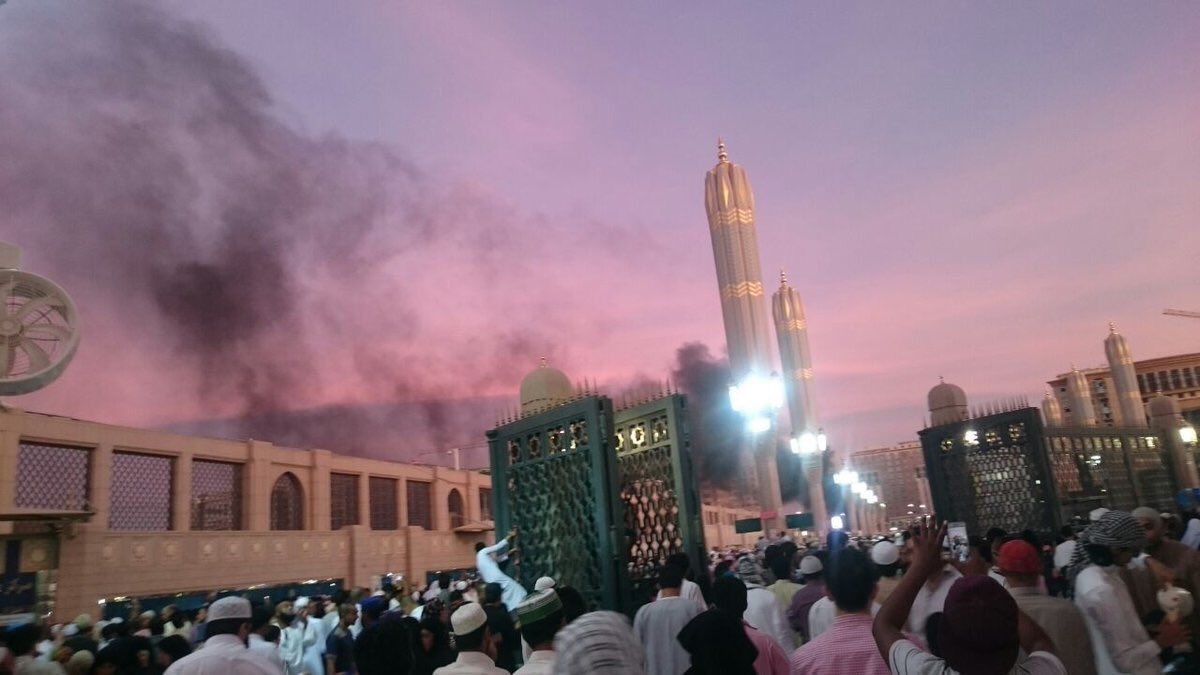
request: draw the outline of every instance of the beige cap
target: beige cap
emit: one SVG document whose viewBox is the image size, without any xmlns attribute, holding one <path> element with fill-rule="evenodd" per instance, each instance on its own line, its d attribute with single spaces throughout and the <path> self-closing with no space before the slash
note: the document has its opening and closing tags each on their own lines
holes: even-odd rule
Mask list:
<svg viewBox="0 0 1200 675">
<path fill-rule="evenodd" d="M 453 632 L 456 636 L 464 636 L 475 632 L 487 622 L 487 616 L 482 607 L 477 603 L 472 602 L 463 605 L 452 614 L 451 621 Z"/>
<path fill-rule="evenodd" d="M 820 559 L 812 555 L 802 558 L 799 568 L 800 573 L 806 575 L 820 573 L 823 569 L 823 565 Z"/>
<path fill-rule="evenodd" d="M 542 576 L 535 582 L 534 591 L 541 591 L 555 588 L 556 584 L 555 580 L 551 577 L 547 576 Z"/>
<path fill-rule="evenodd" d="M 252 616 L 252 609 L 249 601 L 244 598 L 231 596 L 214 601 L 208 608 L 207 621 L 212 622 L 224 619 L 241 619 L 250 620 Z"/>
</svg>

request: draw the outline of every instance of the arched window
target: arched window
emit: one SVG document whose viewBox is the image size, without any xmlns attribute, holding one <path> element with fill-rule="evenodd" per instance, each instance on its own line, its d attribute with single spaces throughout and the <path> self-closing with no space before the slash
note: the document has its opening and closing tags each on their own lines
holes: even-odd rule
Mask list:
<svg viewBox="0 0 1200 675">
<path fill-rule="evenodd" d="M 271 530 L 302 530 L 304 526 L 304 506 L 303 491 L 300 483 L 296 476 L 290 472 L 285 472 L 276 481 L 272 489 L 270 510 Z"/>
<path fill-rule="evenodd" d="M 461 493 L 456 489 L 452 489 L 449 494 L 448 499 L 448 507 L 450 519 L 450 527 L 453 529 L 465 525 L 464 502 Z"/>
</svg>

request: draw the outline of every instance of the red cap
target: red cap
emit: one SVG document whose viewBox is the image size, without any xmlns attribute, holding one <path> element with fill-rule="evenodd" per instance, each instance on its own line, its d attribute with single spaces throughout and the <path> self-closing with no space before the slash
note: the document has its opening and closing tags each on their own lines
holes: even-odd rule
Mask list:
<svg viewBox="0 0 1200 675">
<path fill-rule="evenodd" d="M 997 557 L 997 566 L 1002 573 L 1025 575 L 1034 575 L 1042 573 L 1042 564 L 1036 549 L 1029 543 L 1023 540 L 1013 540 L 1001 545 Z"/>
</svg>

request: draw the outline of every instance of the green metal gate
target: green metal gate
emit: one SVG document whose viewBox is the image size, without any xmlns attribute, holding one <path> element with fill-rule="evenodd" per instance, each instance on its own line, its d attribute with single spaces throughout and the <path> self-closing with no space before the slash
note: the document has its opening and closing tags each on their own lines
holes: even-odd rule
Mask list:
<svg viewBox="0 0 1200 675">
<path fill-rule="evenodd" d="M 687 551 L 694 565 L 701 565 L 704 548 L 699 502 L 688 451 L 684 396 L 675 394 L 645 401 L 614 413 L 611 400 L 603 396 L 585 396 L 488 431 L 497 537 L 516 527 L 520 554 L 515 577 L 529 589 L 539 576 L 552 576 L 560 583 L 577 587 L 593 605 L 631 613 L 652 596 L 659 566 L 670 553 Z"/>
</svg>

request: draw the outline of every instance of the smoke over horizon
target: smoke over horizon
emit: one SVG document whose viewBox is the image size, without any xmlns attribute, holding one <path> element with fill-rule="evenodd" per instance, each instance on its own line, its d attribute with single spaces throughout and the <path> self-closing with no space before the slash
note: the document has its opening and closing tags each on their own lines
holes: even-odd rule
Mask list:
<svg viewBox="0 0 1200 675">
<path fill-rule="evenodd" d="M 602 224 L 572 230 L 518 211 L 478 186 L 438 181 L 391 146 L 303 132 L 284 120 L 259 75 L 244 58 L 220 45 L 203 26 L 176 18 L 155 4 L 130 2 L 69 5 L 14 3 L 0 7 L 0 102 L 0 233 L 25 250 L 24 268 L 53 278 L 77 299 L 85 329 L 80 355 L 57 386 L 54 400 L 85 408 L 103 391 L 117 420 L 138 418 L 138 407 L 153 408 L 159 421 L 222 420 L 225 433 L 313 445 L 332 439 L 351 452 L 378 445 L 376 435 L 400 422 L 358 407 L 391 402 L 413 402 L 402 417 L 411 447 L 446 447 L 479 439 L 494 410 L 454 404 L 456 398 L 482 399 L 510 390 L 541 356 L 559 357 L 567 352 L 559 335 L 598 328 L 573 316 L 554 325 L 542 320 L 554 305 L 543 295 L 521 295 L 512 291 L 571 269 L 555 252 L 582 247 L 605 261 L 612 231 Z M 305 428 L 293 411 L 324 410 Z M 97 378 L 104 384 L 85 394 L 80 384 Z M 565 295 L 576 291 L 569 279 L 561 284 Z"/>
</svg>

